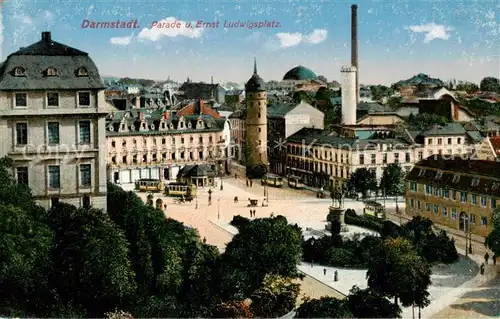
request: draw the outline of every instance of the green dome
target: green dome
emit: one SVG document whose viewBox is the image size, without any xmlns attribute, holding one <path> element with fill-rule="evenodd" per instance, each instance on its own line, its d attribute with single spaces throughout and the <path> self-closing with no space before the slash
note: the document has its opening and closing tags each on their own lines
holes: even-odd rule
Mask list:
<svg viewBox="0 0 500 319">
<path fill-rule="evenodd" d="M 290 70 L 284 75 L 283 80 L 313 80 L 317 79 L 317 77 L 315 73 L 309 69 L 305 67 L 301 66 L 298 66 Z"/>
</svg>

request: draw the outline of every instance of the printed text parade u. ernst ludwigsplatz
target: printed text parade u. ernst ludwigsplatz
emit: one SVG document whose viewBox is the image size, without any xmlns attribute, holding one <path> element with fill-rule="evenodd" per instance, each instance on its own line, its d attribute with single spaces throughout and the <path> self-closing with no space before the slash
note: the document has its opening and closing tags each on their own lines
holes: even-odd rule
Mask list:
<svg viewBox="0 0 500 319">
<path fill-rule="evenodd" d="M 187 22 L 175 20 L 163 20 L 161 21 L 155 21 L 151 22 L 150 27 L 154 29 L 194 28 L 212 29 L 221 28 L 244 28 L 248 29 L 267 28 L 280 28 L 281 26 L 280 21 L 270 20 L 257 21 L 245 20 L 237 20 L 233 21 L 229 20 L 219 21 L 220 20 L 210 21 L 198 20 L 194 22 Z M 140 28 L 140 25 L 137 19 L 131 20 L 100 21 L 95 21 L 84 19 L 81 24 L 81 28 L 88 29 L 119 29 Z"/>
</svg>

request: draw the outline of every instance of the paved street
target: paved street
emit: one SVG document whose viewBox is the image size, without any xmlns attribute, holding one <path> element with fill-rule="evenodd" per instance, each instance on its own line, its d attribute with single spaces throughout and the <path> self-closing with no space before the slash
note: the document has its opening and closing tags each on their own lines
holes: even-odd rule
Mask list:
<svg viewBox="0 0 500 319">
<path fill-rule="evenodd" d="M 245 182 L 241 180 L 227 179 L 223 181 L 224 189 L 214 188 L 212 195 L 212 205 L 208 204 L 208 189 L 199 190 L 198 199 L 198 210 L 195 202 L 182 204 L 174 204 L 172 198 L 164 198 L 168 203 L 167 216 L 183 222 L 187 225 L 198 229 L 201 237 L 206 237 L 208 243 L 217 246 L 222 252 L 236 230 L 229 225 L 229 221 L 236 215 L 250 217 L 248 203 L 248 198 L 259 199 L 259 206 L 254 208 L 256 212 L 256 218 L 267 217 L 272 213 L 286 216 L 290 223 L 297 223 L 304 229 L 308 227 L 319 230 L 324 229 L 326 215 L 331 202 L 330 199 L 316 199 L 312 192 L 305 190 L 299 191 L 286 188 L 269 188 L 269 207 L 261 207 L 264 196 L 264 188 L 256 183 L 251 187 L 246 187 Z M 472 291 L 476 287 L 487 284 L 485 277 L 476 277 L 477 265 L 470 262 L 457 263 L 455 268 L 441 269 L 441 273 L 434 270 L 433 282 L 435 283 L 431 290 L 431 297 L 433 301 L 429 307 L 422 312 L 424 318 L 433 317 L 436 313 L 455 316 L 458 307 L 447 306 L 464 300 L 459 297 Z M 361 270 L 339 270 L 339 277 L 344 280 L 333 282 L 333 269 L 328 268 L 327 279 L 322 272 L 323 267 L 315 266 L 312 271 L 309 264 L 303 263 L 299 268 L 308 274 L 302 283 L 302 294 L 314 298 L 326 295 L 341 297 L 346 294 L 353 284 L 357 284 L 362 288 L 366 286 L 365 271 Z M 363 206 L 362 202 L 346 200 L 345 207 L 352 208 L 361 213 Z M 395 209 L 395 202 L 388 200 L 385 205 L 390 209 Z M 411 309 L 404 309 L 405 318 L 411 315 Z M 234 196 L 239 197 L 239 203 L 234 203 Z M 146 194 L 141 192 L 140 196 L 145 199 Z M 404 204 L 399 203 L 400 209 L 404 209 Z M 468 276 L 456 276 L 466 272 Z"/>
</svg>

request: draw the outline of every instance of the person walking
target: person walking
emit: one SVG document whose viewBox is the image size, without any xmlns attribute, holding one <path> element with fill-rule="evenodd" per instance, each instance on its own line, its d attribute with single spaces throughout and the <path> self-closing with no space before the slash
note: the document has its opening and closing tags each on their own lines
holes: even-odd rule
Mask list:
<svg viewBox="0 0 500 319">
<path fill-rule="evenodd" d="M 495 253 L 493 256 L 493 265 L 496 265 L 497 256 Z"/>
<path fill-rule="evenodd" d="M 327 271 L 325 267 L 323 270 L 324 275 L 326 276 Z"/>
<path fill-rule="evenodd" d="M 488 253 L 487 251 L 484 257 L 486 266 L 488 263 L 489 257 L 490 257 Z"/>
</svg>

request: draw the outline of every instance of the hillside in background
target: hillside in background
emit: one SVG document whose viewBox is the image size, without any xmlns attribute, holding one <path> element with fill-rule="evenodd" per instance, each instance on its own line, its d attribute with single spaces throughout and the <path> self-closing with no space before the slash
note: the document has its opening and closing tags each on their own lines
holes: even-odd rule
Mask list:
<svg viewBox="0 0 500 319">
<path fill-rule="evenodd" d="M 390 86 L 394 87 L 415 86 L 444 86 L 445 84 L 443 81 L 437 78 L 433 78 L 425 74 L 421 73 L 420 73 L 406 80 L 402 80 L 395 83 Z"/>
</svg>

